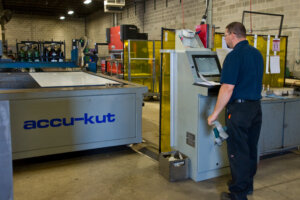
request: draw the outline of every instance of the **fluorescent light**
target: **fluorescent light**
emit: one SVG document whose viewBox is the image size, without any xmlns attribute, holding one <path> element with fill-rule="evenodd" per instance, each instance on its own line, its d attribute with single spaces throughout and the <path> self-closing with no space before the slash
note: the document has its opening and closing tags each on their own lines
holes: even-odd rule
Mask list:
<svg viewBox="0 0 300 200">
<path fill-rule="evenodd" d="M 91 0 L 85 0 L 84 3 L 85 4 L 89 4 L 93 1 Z"/>
<path fill-rule="evenodd" d="M 69 10 L 68 13 L 70 15 L 74 14 L 74 11 L 73 10 Z"/>
<path fill-rule="evenodd" d="M 64 20 L 65 18 L 65 16 L 60 16 L 60 20 Z"/>
</svg>

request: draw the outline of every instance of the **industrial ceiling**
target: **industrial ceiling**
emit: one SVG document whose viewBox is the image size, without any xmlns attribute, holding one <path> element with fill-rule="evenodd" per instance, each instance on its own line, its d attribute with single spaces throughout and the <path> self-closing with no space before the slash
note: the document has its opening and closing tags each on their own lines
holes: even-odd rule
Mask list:
<svg viewBox="0 0 300 200">
<path fill-rule="evenodd" d="M 99 10 L 103 10 L 103 0 L 94 0 L 88 5 L 83 4 L 83 0 L 0 0 L 0 4 L 2 2 L 3 9 L 10 9 L 13 13 L 20 14 L 44 15 L 48 16 L 52 16 L 67 15 L 68 10 L 73 10 L 74 12 L 73 17 L 85 17 Z"/>
</svg>

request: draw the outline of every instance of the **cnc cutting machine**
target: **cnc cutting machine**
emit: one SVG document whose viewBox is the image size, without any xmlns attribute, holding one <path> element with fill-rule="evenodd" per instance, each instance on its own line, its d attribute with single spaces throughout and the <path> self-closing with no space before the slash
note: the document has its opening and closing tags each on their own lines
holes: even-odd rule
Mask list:
<svg viewBox="0 0 300 200">
<path fill-rule="evenodd" d="M 176 31 L 175 42 L 176 50 L 170 53 L 170 63 L 171 94 L 170 98 L 171 122 L 171 148 L 178 150 L 190 158 L 190 176 L 194 181 L 199 181 L 219 176 L 224 174 L 229 173 L 229 164 L 227 155 L 226 142 L 221 146 L 215 145 L 214 136 L 212 133 L 212 127 L 208 126 L 207 121 L 208 116 L 212 113 L 216 102 L 219 88 L 220 72 L 220 64 L 216 53 L 202 47 L 192 31 L 188 34 L 181 30 Z M 299 132 L 299 120 L 300 98 L 296 95 L 288 95 L 290 96 L 265 97 L 261 100 L 262 112 L 262 125 L 258 147 L 259 151 L 259 156 L 299 148 L 300 141 Z M 218 120 L 222 125 L 225 125 L 225 111 L 220 113 Z"/>
<path fill-rule="evenodd" d="M 147 87 L 142 86 L 106 76 L 99 76 L 84 72 L 44 72 L 42 73 L 0 73 L 0 100 L 9 102 L 5 109 L 9 110 L 10 116 L 11 138 L 13 159 L 18 159 L 52 154 L 128 144 L 141 142 L 141 121 L 143 93 L 147 92 Z"/>
</svg>

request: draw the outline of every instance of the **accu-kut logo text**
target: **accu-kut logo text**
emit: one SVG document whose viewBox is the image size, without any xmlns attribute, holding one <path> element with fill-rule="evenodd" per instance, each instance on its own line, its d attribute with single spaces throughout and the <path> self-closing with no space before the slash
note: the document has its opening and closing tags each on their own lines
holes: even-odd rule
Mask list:
<svg viewBox="0 0 300 200">
<path fill-rule="evenodd" d="M 73 126 L 77 123 L 84 123 L 85 125 L 92 124 L 111 123 L 115 122 L 115 114 L 109 113 L 105 115 L 89 115 L 88 113 L 84 113 L 84 116 L 82 117 L 59 118 L 48 119 L 32 120 L 24 121 L 24 129 L 30 129 L 43 128 L 54 127 L 69 126 Z"/>
</svg>

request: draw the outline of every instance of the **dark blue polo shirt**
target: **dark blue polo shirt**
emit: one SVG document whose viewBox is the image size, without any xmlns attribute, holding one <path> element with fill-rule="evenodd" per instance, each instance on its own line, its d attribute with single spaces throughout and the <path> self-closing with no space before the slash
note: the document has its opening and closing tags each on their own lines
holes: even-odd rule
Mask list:
<svg viewBox="0 0 300 200">
<path fill-rule="evenodd" d="M 257 100 L 261 99 L 262 82 L 264 65 L 263 58 L 260 52 L 255 48 L 249 45 L 248 41 L 245 40 L 238 43 L 234 48 L 226 57 L 224 61 L 221 76 L 221 83 L 231 84 L 235 86 L 232 96 L 229 102 L 231 102 L 236 99 L 253 100 Z"/>
</svg>

